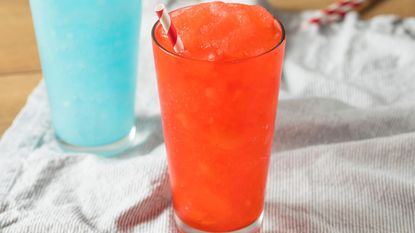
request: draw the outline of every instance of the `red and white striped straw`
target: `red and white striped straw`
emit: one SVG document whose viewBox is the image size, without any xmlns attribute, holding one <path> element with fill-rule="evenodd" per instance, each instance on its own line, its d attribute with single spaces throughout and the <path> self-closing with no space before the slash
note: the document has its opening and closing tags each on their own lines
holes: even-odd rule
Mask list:
<svg viewBox="0 0 415 233">
<path fill-rule="evenodd" d="M 319 25 L 324 25 L 339 21 L 344 18 L 345 15 L 349 12 L 357 9 L 362 6 L 365 2 L 367 0 L 338 0 L 337 2 L 330 5 L 326 8 L 320 11 L 320 16 L 315 17 L 311 18 L 306 21 L 306 25 L 312 24 Z"/>
<path fill-rule="evenodd" d="M 155 11 L 164 30 L 172 44 L 175 52 L 182 52 L 184 49 L 183 43 L 174 26 L 171 21 L 170 15 L 168 13 L 163 4 L 158 4 L 155 9 Z"/>
</svg>

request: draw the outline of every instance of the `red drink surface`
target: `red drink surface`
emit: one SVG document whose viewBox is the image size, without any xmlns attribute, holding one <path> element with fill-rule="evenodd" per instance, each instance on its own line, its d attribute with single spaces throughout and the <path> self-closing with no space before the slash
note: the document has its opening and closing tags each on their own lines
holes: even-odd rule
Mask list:
<svg viewBox="0 0 415 233">
<path fill-rule="evenodd" d="M 285 43 L 281 25 L 262 7 L 237 4 L 227 4 L 214 2 L 177 10 L 172 13 L 174 23 L 183 40 L 186 51 L 179 55 L 175 54 L 160 25 L 156 24 L 153 33 L 153 47 L 162 115 L 165 142 L 168 156 L 169 170 L 175 213 L 184 223 L 199 230 L 215 232 L 232 231 L 245 227 L 257 220 L 263 210 L 267 174 L 274 129 L 282 62 L 284 53 Z M 204 38 L 198 33 L 204 30 L 203 25 L 211 22 L 210 32 L 200 33 L 208 37 Z M 241 25 L 234 22 L 240 16 L 239 22 L 244 22 L 247 28 L 240 30 Z M 210 9 L 218 8 L 217 12 Z"/>
<path fill-rule="evenodd" d="M 281 40 L 282 32 L 280 25 L 268 11 L 262 7 L 257 5 L 249 5 L 233 3 L 213 2 L 209 3 L 205 3 L 173 11 L 170 15 L 173 23 L 184 44 L 185 50 L 183 55 L 189 57 L 202 60 L 217 61 L 233 60 L 243 58 L 255 56 L 259 55 L 271 50 Z M 163 36 L 158 38 L 161 45 L 171 51 L 173 51 L 173 47 L 160 26 L 155 34 Z"/>
</svg>

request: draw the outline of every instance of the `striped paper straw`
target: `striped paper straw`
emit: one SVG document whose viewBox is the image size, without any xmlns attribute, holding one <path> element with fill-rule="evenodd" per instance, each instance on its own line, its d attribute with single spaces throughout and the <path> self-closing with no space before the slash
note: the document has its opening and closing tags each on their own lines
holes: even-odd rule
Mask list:
<svg viewBox="0 0 415 233">
<path fill-rule="evenodd" d="M 330 5 L 326 8 L 320 11 L 320 15 L 316 17 L 311 18 L 306 21 L 306 25 L 312 24 L 319 25 L 324 25 L 339 21 L 344 18 L 345 15 L 349 12 L 355 10 L 359 8 L 364 4 L 366 0 L 340 0 Z"/>
<path fill-rule="evenodd" d="M 174 26 L 171 21 L 170 15 L 168 13 L 163 4 L 160 4 L 156 6 L 155 11 L 163 28 L 169 39 L 172 44 L 174 51 L 178 53 L 184 51 L 184 48 L 183 43 Z"/>
</svg>

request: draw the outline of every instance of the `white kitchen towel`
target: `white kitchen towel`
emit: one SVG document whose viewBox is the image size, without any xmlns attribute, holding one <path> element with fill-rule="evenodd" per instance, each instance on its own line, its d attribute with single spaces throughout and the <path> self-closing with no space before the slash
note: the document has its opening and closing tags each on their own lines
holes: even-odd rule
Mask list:
<svg viewBox="0 0 415 233">
<path fill-rule="evenodd" d="M 301 20 L 311 13 L 291 14 L 278 13 L 287 27 L 287 47 L 277 125 L 270 167 L 265 209 L 265 217 L 262 233 L 415 233 L 415 18 L 402 19 L 392 16 L 381 16 L 368 21 L 359 20 L 356 14 L 349 14 L 343 22 L 320 29 L 313 27 L 300 31 Z M 0 233 L 40 232 L 112 232 L 175 233 L 168 181 L 167 168 L 150 42 L 150 28 L 156 19 L 152 11 L 155 1 L 143 1 L 144 6 L 140 62 L 140 75 L 138 80 L 137 105 L 138 145 L 131 151 L 119 157 L 108 159 L 86 154 L 77 155 L 61 151 L 54 140 L 50 120 L 45 88 L 43 82 L 37 87 L 12 125 L 0 140 Z"/>
</svg>

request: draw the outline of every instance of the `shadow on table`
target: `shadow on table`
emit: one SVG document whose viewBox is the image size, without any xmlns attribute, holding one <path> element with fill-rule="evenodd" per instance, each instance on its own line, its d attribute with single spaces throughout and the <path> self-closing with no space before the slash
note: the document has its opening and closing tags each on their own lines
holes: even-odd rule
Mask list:
<svg viewBox="0 0 415 233">
<path fill-rule="evenodd" d="M 130 149 L 123 153 L 121 156 L 117 157 L 122 159 L 127 158 L 138 155 L 146 155 L 150 154 L 153 150 L 159 146 L 164 143 L 163 132 L 161 120 L 160 115 L 146 116 L 141 115 L 137 116 L 135 124 L 136 126 L 136 137 L 134 141 L 134 146 Z"/>
<path fill-rule="evenodd" d="M 125 211 L 116 220 L 117 231 L 124 232 L 128 232 L 138 225 L 149 223 L 157 218 L 170 207 L 171 199 L 171 193 L 168 175 L 166 170 L 158 181 L 153 182 L 153 190 L 150 195 Z M 310 211 L 306 206 L 300 205 L 281 203 L 267 202 L 265 205 L 265 214 L 266 218 L 262 229 L 259 233 L 272 233 L 301 232 L 315 232 L 310 221 Z M 168 233 L 178 233 L 174 220 L 173 210 L 170 208 L 168 215 L 169 222 L 168 227 Z"/>
<path fill-rule="evenodd" d="M 170 204 L 171 194 L 168 175 L 166 170 L 161 177 L 152 184 L 153 190 L 151 194 L 127 210 L 121 215 L 117 218 L 116 223 L 117 230 L 124 232 L 128 231 L 140 224 L 147 223 L 155 219 L 160 215 L 168 208 Z"/>
</svg>

